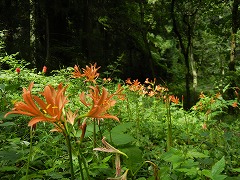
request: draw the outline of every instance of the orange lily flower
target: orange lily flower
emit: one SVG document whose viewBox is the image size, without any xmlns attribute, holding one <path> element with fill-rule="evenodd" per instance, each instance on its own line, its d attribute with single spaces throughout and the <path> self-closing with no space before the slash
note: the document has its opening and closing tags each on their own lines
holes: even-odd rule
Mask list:
<svg viewBox="0 0 240 180">
<path fill-rule="evenodd" d="M 52 122 L 53 123 L 61 120 L 62 116 L 62 112 L 65 105 L 68 101 L 66 96 L 64 96 L 65 91 L 67 87 L 62 87 L 62 84 L 59 84 L 57 92 L 52 86 L 49 85 L 45 87 L 44 92 L 40 93 L 44 96 L 45 100 L 46 101 L 44 101 L 37 96 L 31 94 L 31 91 L 33 87 L 34 83 L 32 81 L 27 89 L 23 88 L 23 95 L 24 102 L 19 102 L 15 103 L 15 105 L 12 111 L 8 112 L 5 116 L 5 117 L 10 114 L 21 114 L 34 117 L 28 124 L 28 126 L 32 126 L 39 122 L 44 121 Z"/>
<path fill-rule="evenodd" d="M 76 64 L 74 67 L 73 77 L 75 78 L 79 78 L 84 76 L 85 75 L 81 73 L 78 66 Z"/>
<path fill-rule="evenodd" d="M 125 80 L 126 84 L 131 85 L 132 84 L 131 79 L 132 78 L 127 78 L 127 80 Z"/>
<path fill-rule="evenodd" d="M 202 91 L 201 94 L 200 93 L 199 98 L 203 99 L 204 98 L 206 97 Z"/>
<path fill-rule="evenodd" d="M 80 100 L 84 105 L 88 107 L 92 105 L 91 109 L 90 110 L 87 114 L 86 116 L 94 118 L 107 118 L 114 119 L 118 121 L 120 120 L 116 117 L 116 116 L 108 114 L 107 112 L 111 107 L 115 105 L 116 101 L 117 100 L 112 99 L 115 95 L 119 97 L 119 96 L 123 96 L 121 93 L 122 90 L 121 86 L 118 86 L 118 90 L 113 94 L 109 94 L 105 88 L 102 89 L 102 93 L 100 96 L 100 91 L 98 85 L 97 87 L 93 87 L 91 86 L 90 94 L 88 95 L 92 100 L 92 104 L 86 102 L 86 97 L 84 92 L 80 94 Z"/>
<path fill-rule="evenodd" d="M 232 107 L 236 108 L 237 106 L 238 108 L 238 103 L 237 102 L 233 102 L 232 105 Z"/>
<path fill-rule="evenodd" d="M 179 98 L 174 96 L 175 95 L 170 95 L 169 97 L 170 101 L 174 102 L 172 103 L 178 104 L 179 102 Z"/>
<path fill-rule="evenodd" d="M 88 66 L 87 65 L 85 69 L 83 69 L 83 74 L 86 78 L 86 81 L 92 81 L 95 85 L 96 81 L 97 77 L 98 79 L 99 73 L 97 73 L 97 70 L 101 67 L 96 68 L 96 64 L 97 66 L 96 62 L 93 66 L 92 63 L 90 67 Z"/>
</svg>

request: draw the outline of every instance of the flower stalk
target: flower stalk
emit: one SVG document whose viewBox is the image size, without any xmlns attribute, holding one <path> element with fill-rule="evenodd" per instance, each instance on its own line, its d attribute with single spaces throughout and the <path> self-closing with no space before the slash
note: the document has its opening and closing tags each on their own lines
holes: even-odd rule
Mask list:
<svg viewBox="0 0 240 180">
<path fill-rule="evenodd" d="M 169 151 L 172 146 L 172 123 L 171 119 L 170 104 L 170 100 L 168 97 L 166 100 L 166 106 L 167 114 L 166 119 L 167 117 L 167 151 Z"/>
</svg>

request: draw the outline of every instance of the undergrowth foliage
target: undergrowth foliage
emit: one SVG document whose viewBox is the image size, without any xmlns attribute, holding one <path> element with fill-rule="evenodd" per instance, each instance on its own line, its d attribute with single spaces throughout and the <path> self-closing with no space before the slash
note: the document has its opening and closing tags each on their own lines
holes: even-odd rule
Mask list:
<svg viewBox="0 0 240 180">
<path fill-rule="evenodd" d="M 28 69 L 28 64 L 23 61 L 18 61 L 12 55 L 1 58 L 1 66 L 8 67 L 1 71 L 0 78 L 0 165 L 0 173 L 1 179 L 123 179 L 156 179 L 239 179 L 240 175 L 239 114 L 229 114 L 229 107 L 233 108 L 235 112 L 239 112 L 239 88 L 235 87 L 235 99 L 225 100 L 223 95 L 218 92 L 214 94 L 200 93 L 198 102 L 188 111 L 183 110 L 184 97 L 178 97 L 171 93 L 171 88 L 156 83 L 156 79 L 147 79 L 142 83 L 137 80 L 128 79 L 124 82 L 119 80 L 120 84 L 108 77 L 102 77 L 101 69 L 96 63 L 88 65 L 84 68 L 77 66 L 67 68 L 52 72 L 47 76 L 47 66 L 43 67 L 42 71 L 37 73 L 35 69 Z"/>
</svg>

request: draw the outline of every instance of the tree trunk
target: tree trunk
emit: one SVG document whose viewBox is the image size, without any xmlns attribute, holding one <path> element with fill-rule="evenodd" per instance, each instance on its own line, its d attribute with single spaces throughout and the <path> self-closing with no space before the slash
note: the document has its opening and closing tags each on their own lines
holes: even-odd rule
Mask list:
<svg viewBox="0 0 240 180">
<path fill-rule="evenodd" d="M 35 0 L 30 0 L 29 2 L 30 8 L 29 21 L 30 19 L 29 23 L 30 27 L 29 31 L 30 33 L 30 55 L 31 61 L 34 67 L 36 67 L 37 64 L 36 59 L 36 9 L 35 4 L 36 6 Z"/>
<path fill-rule="evenodd" d="M 50 46 L 49 31 L 49 22 L 48 15 L 46 12 L 46 53 L 45 64 L 48 63 L 49 63 L 50 55 Z"/>
<path fill-rule="evenodd" d="M 90 11 L 92 4 L 92 0 L 83 0 L 83 30 L 82 45 L 82 49 L 87 59 L 91 59 L 91 44 L 92 26 L 91 15 Z"/>
<path fill-rule="evenodd" d="M 239 19 L 240 11 L 239 12 L 238 8 L 240 4 L 240 0 L 234 0 L 232 8 L 232 24 L 231 41 L 230 59 L 229 66 L 229 70 L 231 74 L 236 71 L 235 64 L 236 64 L 235 59 L 236 41 L 236 34 L 238 30 L 240 27 L 240 23 Z M 230 88 L 228 92 L 229 98 L 232 99 L 233 99 L 235 95 L 234 94 L 234 89 L 233 89 L 236 85 L 234 78 L 233 76 L 231 79 L 230 86 Z"/>
<path fill-rule="evenodd" d="M 141 24 L 143 28 L 141 30 L 142 35 L 144 42 L 146 50 L 148 62 L 150 67 L 151 71 L 152 78 L 156 78 L 155 73 L 153 62 L 153 60 L 149 44 L 147 38 L 147 33 L 149 33 L 145 30 L 144 23 L 145 25 L 144 20 L 144 9 L 142 1 L 140 1 L 139 4 L 140 10 L 140 14 Z"/>
<path fill-rule="evenodd" d="M 196 93 L 198 82 L 198 77 L 196 63 L 194 59 L 193 52 L 193 44 L 191 43 L 189 52 L 190 54 L 190 62 L 192 71 L 193 81 L 193 97 L 195 101 L 196 98 Z"/>
<path fill-rule="evenodd" d="M 184 107 L 185 109 L 189 109 L 191 105 L 191 96 L 190 87 L 191 77 L 189 61 L 189 46 L 186 48 L 184 45 L 183 41 L 182 36 L 179 31 L 178 28 L 177 22 L 176 21 L 174 9 L 175 9 L 175 0 L 172 0 L 171 5 L 171 15 L 173 26 L 173 30 L 177 37 L 179 41 L 180 46 L 182 54 L 183 54 L 185 63 L 186 71 L 185 78 L 186 96 L 184 99 Z M 188 41 L 189 43 L 189 38 Z"/>
</svg>

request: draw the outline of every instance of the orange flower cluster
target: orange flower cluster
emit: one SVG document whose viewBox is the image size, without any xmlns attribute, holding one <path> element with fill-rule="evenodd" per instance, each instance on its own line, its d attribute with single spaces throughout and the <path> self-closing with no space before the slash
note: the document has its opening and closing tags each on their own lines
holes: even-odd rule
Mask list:
<svg viewBox="0 0 240 180">
<path fill-rule="evenodd" d="M 211 97 L 207 97 L 202 91 L 199 96 L 200 101 L 194 106 L 193 107 L 194 110 L 198 110 L 202 111 L 205 110 L 207 115 L 208 111 L 209 113 L 209 107 L 216 102 L 216 100 L 220 99 L 222 96 L 220 92 L 216 93 L 215 95 Z"/>
<path fill-rule="evenodd" d="M 168 89 L 159 85 L 155 85 L 156 83 L 156 79 L 153 80 L 155 81 L 149 81 L 149 77 L 148 79 L 147 77 L 144 83 L 145 84 L 140 84 L 142 83 L 138 81 L 138 79 L 131 81 L 131 79 L 129 78 L 125 81 L 128 86 L 129 84 L 129 89 L 132 91 L 136 91 L 140 94 L 151 96 L 151 97 L 156 95 L 160 93 L 163 93 L 168 91 Z"/>
<path fill-rule="evenodd" d="M 63 115 L 65 105 L 68 103 L 67 96 L 65 96 L 66 87 L 63 87 L 61 83 L 59 84 L 57 89 L 55 90 L 52 86 L 48 85 L 44 88 L 44 90 L 41 94 L 44 100 L 37 96 L 32 94 L 32 90 L 34 83 L 32 82 L 27 89 L 23 87 L 23 98 L 24 102 L 16 102 L 13 109 L 5 115 L 5 117 L 11 114 L 20 114 L 34 117 L 29 121 L 28 126 L 34 127 L 38 122 L 49 122 L 55 124 L 55 129 L 52 130 L 61 132 L 64 128 L 65 123 L 67 122 L 74 126 L 75 120 L 78 117 L 105 118 L 110 118 L 119 121 L 119 120 L 116 116 L 112 115 L 107 112 L 111 107 L 115 105 L 116 101 L 112 97 L 117 96 L 119 100 L 125 96 L 121 93 L 123 89 L 119 84 L 117 91 L 111 95 L 105 88 L 102 88 L 102 93 L 100 93 L 99 87 L 90 87 L 91 89 L 88 96 L 93 100 L 89 104 L 86 100 L 86 96 L 84 93 L 80 94 L 80 101 L 86 106 L 91 107 L 89 112 L 79 117 L 76 112 L 74 113 L 70 110 Z"/>
<path fill-rule="evenodd" d="M 138 79 L 131 81 L 131 79 L 129 78 L 125 81 L 128 86 L 129 84 L 129 90 L 137 92 L 142 95 L 146 95 L 152 97 L 154 96 L 155 97 L 161 98 L 165 100 L 166 100 L 167 97 L 169 97 L 169 100 L 174 103 L 177 104 L 179 103 L 179 98 L 178 98 L 173 95 L 167 96 L 168 88 L 162 86 L 158 84 L 157 86 L 155 77 L 153 81 L 148 78 L 147 77 L 144 83 L 145 84 L 140 84 L 142 83 L 138 81 Z"/>
<path fill-rule="evenodd" d="M 84 77 L 87 79 L 84 81 L 94 82 L 92 83 L 96 84 L 96 80 L 99 76 L 99 73 L 97 72 L 100 67 L 96 68 L 97 64 L 95 63 L 94 65 L 90 64 L 90 68 L 89 66 L 86 66 L 85 70 L 83 67 L 82 69 L 83 73 L 82 74 L 79 68 L 79 66 L 75 65 L 74 68 L 73 77 L 75 78 L 79 78 Z"/>
<path fill-rule="evenodd" d="M 117 90 L 115 93 L 111 94 L 109 94 L 105 88 L 102 88 L 102 93 L 100 93 L 100 90 L 98 86 L 96 87 L 89 87 L 92 89 L 88 92 L 90 93 L 88 95 L 86 95 L 92 99 L 92 103 L 88 103 L 86 100 L 86 96 L 84 92 L 80 94 L 80 100 L 85 106 L 90 107 L 91 105 L 91 108 L 89 112 L 88 112 L 86 116 L 88 117 L 97 118 L 110 118 L 119 121 L 118 117 L 108 114 L 107 112 L 111 107 L 115 105 L 116 102 L 117 101 L 112 98 L 115 96 L 117 96 L 119 100 L 120 98 L 124 96 L 121 92 L 123 91 L 123 88 L 119 85 Z"/>
</svg>

